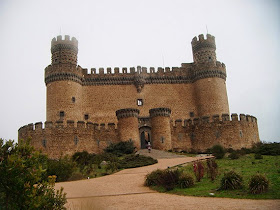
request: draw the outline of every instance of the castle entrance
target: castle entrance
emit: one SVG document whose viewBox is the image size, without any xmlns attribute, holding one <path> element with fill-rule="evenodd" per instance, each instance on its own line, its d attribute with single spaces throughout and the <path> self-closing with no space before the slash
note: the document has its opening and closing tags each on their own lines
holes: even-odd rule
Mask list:
<svg viewBox="0 0 280 210">
<path fill-rule="evenodd" d="M 151 137 L 151 128 L 147 126 L 143 126 L 145 127 L 141 127 L 139 130 L 141 145 L 141 149 L 146 149 L 147 147 L 148 142 L 150 142 L 152 146 Z"/>
</svg>

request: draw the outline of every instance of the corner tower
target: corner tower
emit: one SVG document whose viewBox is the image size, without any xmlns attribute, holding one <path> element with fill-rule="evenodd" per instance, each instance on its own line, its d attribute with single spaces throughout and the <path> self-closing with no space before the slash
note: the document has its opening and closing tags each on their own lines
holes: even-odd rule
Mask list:
<svg viewBox="0 0 280 210">
<path fill-rule="evenodd" d="M 45 81 L 47 89 L 47 121 L 60 121 L 73 120 L 77 121 L 80 120 L 84 120 L 81 112 L 82 96 L 82 83 L 83 79 L 82 74 L 82 69 L 79 67 L 77 67 L 78 43 L 77 39 L 73 37 L 70 40 L 70 36 L 66 35 L 64 40 L 61 35 L 56 37 L 58 38 L 53 38 L 51 43 L 52 63 L 45 70 Z"/>
<path fill-rule="evenodd" d="M 197 40 L 197 37 L 194 37 L 191 43 L 192 45 L 193 57 L 194 63 L 208 63 L 210 62 L 215 63 L 216 61 L 216 50 L 215 37 L 209 34 L 206 35 L 206 39 L 204 39 L 204 35 L 202 34 L 200 34 Z"/>
<path fill-rule="evenodd" d="M 74 36 L 70 41 L 70 37 L 69 35 L 65 35 L 65 39 L 63 40 L 61 35 L 59 36 L 56 37 L 58 38 L 53 38 L 51 44 L 52 61 L 52 65 L 57 64 L 71 64 L 76 66 L 77 64 L 78 44 L 78 42 L 76 38 Z"/>
<path fill-rule="evenodd" d="M 199 117 L 206 116 L 210 116 L 218 114 L 220 115 L 225 114 L 229 114 L 229 109 L 227 93 L 226 86 L 226 70 L 225 65 L 217 60 L 216 55 L 216 50 L 215 37 L 207 33 L 206 40 L 202 34 L 197 37 L 194 37 L 192 41 L 192 47 L 194 63 L 194 81 L 195 99 L 198 115 Z"/>
</svg>

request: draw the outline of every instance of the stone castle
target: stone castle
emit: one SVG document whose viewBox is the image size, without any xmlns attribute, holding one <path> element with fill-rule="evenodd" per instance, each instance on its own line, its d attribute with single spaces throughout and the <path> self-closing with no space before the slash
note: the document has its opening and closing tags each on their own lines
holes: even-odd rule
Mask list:
<svg viewBox="0 0 280 210">
<path fill-rule="evenodd" d="M 216 59 L 216 50 L 215 37 L 207 33 L 207 36 L 201 35 L 192 39 L 193 63 L 182 63 L 181 67 L 149 68 L 139 66 L 129 68 L 107 68 L 105 72 L 103 67 L 97 72 L 95 68 L 89 70 L 77 65 L 78 41 L 66 35 L 64 40 L 61 35 L 53 39 L 51 45 L 52 63 L 45 68 L 45 81 L 47 90 L 46 123 L 39 122 L 21 127 L 18 132 L 19 139 L 31 139 L 31 143 L 35 148 L 40 149 L 52 158 L 57 158 L 63 155 L 70 155 L 78 151 L 87 151 L 91 153 L 99 153 L 110 144 L 122 141 L 133 141 L 137 149 L 146 147 L 147 142 L 151 142 L 153 148 L 161 150 L 189 151 L 191 150 L 204 151 L 216 144 L 220 144 L 227 148 L 239 149 L 243 147 L 251 147 L 254 143 L 259 142 L 257 119 L 253 116 L 241 114 L 230 114 L 226 86 L 226 66 Z"/>
</svg>

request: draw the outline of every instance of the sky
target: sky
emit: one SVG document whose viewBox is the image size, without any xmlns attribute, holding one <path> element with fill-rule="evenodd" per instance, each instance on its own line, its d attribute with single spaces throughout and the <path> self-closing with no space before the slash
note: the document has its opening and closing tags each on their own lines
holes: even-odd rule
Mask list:
<svg viewBox="0 0 280 210">
<path fill-rule="evenodd" d="M 51 62 L 51 39 L 59 34 L 77 37 L 79 43 L 78 64 L 84 68 L 115 67 L 135 67 L 139 65 L 146 67 L 179 67 L 183 63 L 193 63 L 191 44 L 192 37 L 208 33 L 216 37 L 217 59 L 225 64 L 227 68 L 227 89 L 230 109 L 231 113 L 243 113 L 255 116 L 258 120 L 260 140 L 270 142 L 280 142 L 280 129 L 279 125 L 280 115 L 280 56 L 280 1 L 274 0 L 196 0 L 101 0 L 80 0 L 76 1 L 70 0 L 0 0 L 0 94 L 1 98 L 0 107 L 0 138 L 17 140 L 17 132 L 20 127 L 27 124 L 46 120 L 46 88 L 44 82 L 44 70 Z"/>
</svg>

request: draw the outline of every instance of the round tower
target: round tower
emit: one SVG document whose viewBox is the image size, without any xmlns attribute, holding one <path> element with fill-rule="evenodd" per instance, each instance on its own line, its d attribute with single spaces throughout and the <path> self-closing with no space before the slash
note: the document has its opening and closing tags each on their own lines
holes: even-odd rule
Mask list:
<svg viewBox="0 0 280 210">
<path fill-rule="evenodd" d="M 76 38 L 74 36 L 70 41 L 70 37 L 69 35 L 65 35 L 65 39 L 63 40 L 61 35 L 59 36 L 56 37 L 58 38 L 53 38 L 51 44 L 52 61 L 52 65 L 57 64 L 72 64 L 76 66 L 77 64 L 78 44 L 78 42 Z"/>
<path fill-rule="evenodd" d="M 207 34 L 206 40 L 203 35 L 199 35 L 197 40 L 195 36 L 192 41 L 192 46 L 194 62 L 194 82 L 195 98 L 197 110 L 198 117 L 227 114 L 229 113 L 229 109 L 227 93 L 226 86 L 226 70 L 225 65 L 217 61 L 216 60 L 216 50 L 215 37 L 211 35 Z"/>
<path fill-rule="evenodd" d="M 161 150 L 168 150 L 172 149 L 171 140 L 171 127 L 170 120 L 171 110 L 168 108 L 155 108 L 149 110 L 151 122 L 151 132 L 153 148 Z"/>
<path fill-rule="evenodd" d="M 118 120 L 118 125 L 119 139 L 122 141 L 132 141 L 134 142 L 134 146 L 138 149 L 140 149 L 140 139 L 138 125 L 138 121 L 139 111 L 138 109 L 128 108 L 126 109 L 121 109 L 116 111 L 116 115 Z"/>
<path fill-rule="evenodd" d="M 204 35 L 202 34 L 200 34 L 197 40 L 197 37 L 194 37 L 191 43 L 192 45 L 193 57 L 194 63 L 208 63 L 210 62 L 215 63 L 216 61 L 216 50 L 215 37 L 209 34 L 206 35 L 206 39 L 204 39 Z"/>
<path fill-rule="evenodd" d="M 45 70 L 45 81 L 47 89 L 47 121 L 63 121 L 72 120 L 76 121 L 80 120 L 84 120 L 81 112 L 82 96 L 82 71 L 77 65 L 78 43 L 77 39 L 75 38 L 70 39 L 70 36 L 66 35 L 64 40 L 61 35 L 56 37 L 58 38 L 53 38 L 51 43 L 52 63 Z"/>
</svg>

